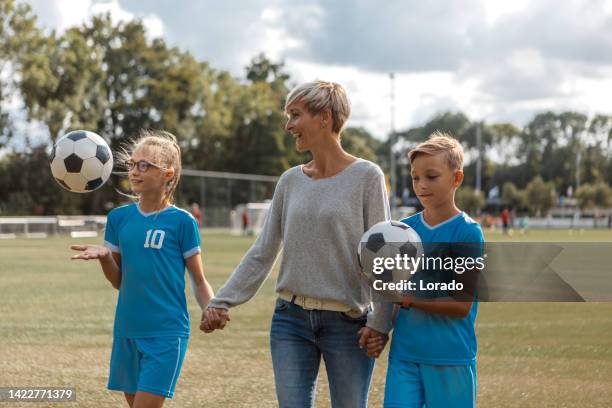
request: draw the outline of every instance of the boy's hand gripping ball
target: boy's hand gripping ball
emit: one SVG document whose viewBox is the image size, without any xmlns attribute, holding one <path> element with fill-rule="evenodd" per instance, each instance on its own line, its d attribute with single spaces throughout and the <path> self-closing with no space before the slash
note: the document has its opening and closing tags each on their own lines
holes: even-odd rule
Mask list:
<svg viewBox="0 0 612 408">
<path fill-rule="evenodd" d="M 418 258 L 423 256 L 423 246 L 420 238 L 414 229 L 403 223 L 396 221 L 384 221 L 376 224 L 363 234 L 358 249 L 358 257 L 362 273 L 376 293 L 382 296 L 384 300 L 401 304 L 404 291 L 400 285 L 409 281 L 418 270 L 414 270 L 411 258 Z M 394 288 L 390 289 L 390 285 L 385 286 L 386 290 L 380 289 L 383 283 L 397 284 Z"/>
</svg>

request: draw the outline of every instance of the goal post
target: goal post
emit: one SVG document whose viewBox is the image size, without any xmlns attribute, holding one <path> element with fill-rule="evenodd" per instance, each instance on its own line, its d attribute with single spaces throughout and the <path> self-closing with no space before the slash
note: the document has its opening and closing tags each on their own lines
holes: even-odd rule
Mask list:
<svg viewBox="0 0 612 408">
<path fill-rule="evenodd" d="M 237 205 L 230 213 L 231 223 L 231 233 L 234 235 L 258 235 L 262 230 L 271 205 L 271 201 L 267 201 L 262 203 L 249 203 Z"/>
<path fill-rule="evenodd" d="M 248 207 L 247 216 L 251 233 L 258 233 L 264 222 L 260 220 L 262 211 L 265 213 L 266 201 L 271 199 L 279 177 L 266 175 L 249 174 L 183 169 L 182 174 L 182 179 L 177 192 L 177 203 L 184 208 L 190 208 L 194 204 L 198 206 L 201 213 L 202 227 L 209 228 L 228 228 L 234 233 L 242 233 L 242 216 L 244 208 Z"/>
</svg>

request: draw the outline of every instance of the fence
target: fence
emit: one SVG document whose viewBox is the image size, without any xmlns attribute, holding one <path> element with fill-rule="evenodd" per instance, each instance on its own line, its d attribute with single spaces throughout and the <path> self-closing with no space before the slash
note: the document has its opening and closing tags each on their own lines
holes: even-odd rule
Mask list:
<svg viewBox="0 0 612 408">
<path fill-rule="evenodd" d="M 28 238 L 45 238 L 50 235 L 65 233 L 75 238 L 82 237 L 95 237 L 103 230 L 106 224 L 106 216 L 58 216 L 56 217 L 0 217 L 0 239 L 13 239 L 22 236 Z"/>
<path fill-rule="evenodd" d="M 202 215 L 202 227 L 232 228 L 234 215 L 237 206 L 249 203 L 264 202 L 272 198 L 274 190 L 278 177 L 273 176 L 206 171 L 183 169 L 181 182 L 177 192 L 177 204 L 183 208 L 189 208 L 194 202 L 199 205 Z"/>
</svg>

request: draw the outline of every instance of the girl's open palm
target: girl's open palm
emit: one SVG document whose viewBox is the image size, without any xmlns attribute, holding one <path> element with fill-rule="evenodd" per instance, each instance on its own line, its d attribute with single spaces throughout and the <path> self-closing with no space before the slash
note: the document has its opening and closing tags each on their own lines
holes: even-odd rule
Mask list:
<svg viewBox="0 0 612 408">
<path fill-rule="evenodd" d="M 79 259 L 87 260 L 94 259 L 100 259 L 105 257 L 109 255 L 110 253 L 109 249 L 103 246 L 97 245 L 72 245 L 71 249 L 79 251 L 83 251 L 82 252 L 71 257 L 72 260 Z"/>
</svg>

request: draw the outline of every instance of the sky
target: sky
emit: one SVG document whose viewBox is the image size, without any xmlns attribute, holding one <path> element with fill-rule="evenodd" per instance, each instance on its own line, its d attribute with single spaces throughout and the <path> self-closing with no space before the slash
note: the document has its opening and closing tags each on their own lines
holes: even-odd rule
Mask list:
<svg viewBox="0 0 612 408">
<path fill-rule="evenodd" d="M 598 113 L 612 114 L 612 105 L 608 102 L 612 93 L 612 0 L 394 0 L 376 1 L 354 0 L 146 0 L 29 0 L 41 27 L 61 31 L 85 21 L 95 14 L 110 12 L 115 20 L 141 19 L 151 37 L 163 36 L 169 44 L 190 52 L 199 60 L 209 62 L 212 67 L 227 70 L 237 77 L 244 77 L 244 68 L 254 56 L 262 52 L 275 61 L 282 61 L 294 84 L 318 79 L 338 82 L 346 86 L 352 105 L 348 126 L 362 126 L 380 139 L 386 138 L 392 127 L 402 130 L 423 124 L 435 114 L 449 110 L 465 112 L 471 119 L 490 123 L 507 122 L 524 125 L 539 111 L 575 110 L 591 115 Z M 395 102 L 392 116 L 392 94 Z"/>
</svg>

